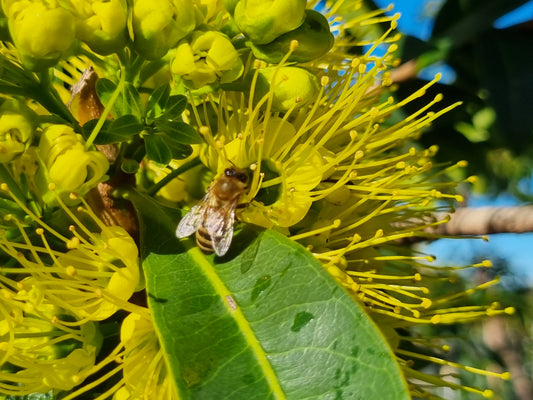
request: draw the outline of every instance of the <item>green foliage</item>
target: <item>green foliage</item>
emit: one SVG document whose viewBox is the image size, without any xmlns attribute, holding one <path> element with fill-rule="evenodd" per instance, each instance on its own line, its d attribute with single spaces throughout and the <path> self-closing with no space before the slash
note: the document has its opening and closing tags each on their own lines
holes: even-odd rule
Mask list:
<svg viewBox="0 0 533 400">
<path fill-rule="evenodd" d="M 145 153 L 149 159 L 157 163 L 165 165 L 173 159 L 182 159 L 187 157 L 192 153 L 191 144 L 198 144 L 202 142 L 201 137 L 193 127 L 183 121 L 181 116 L 187 105 L 187 98 L 182 95 L 170 95 L 170 86 L 166 84 L 154 89 L 143 108 L 140 95 L 132 84 L 127 83 L 120 86 L 107 79 L 99 79 L 96 87 L 98 95 L 104 105 L 111 104 L 111 115 L 116 116 L 113 121 L 105 121 L 94 141 L 95 144 L 106 144 L 126 142 L 140 135 L 144 141 Z M 88 137 L 97 124 L 98 120 L 87 121 L 83 128 L 86 136 Z"/>
</svg>

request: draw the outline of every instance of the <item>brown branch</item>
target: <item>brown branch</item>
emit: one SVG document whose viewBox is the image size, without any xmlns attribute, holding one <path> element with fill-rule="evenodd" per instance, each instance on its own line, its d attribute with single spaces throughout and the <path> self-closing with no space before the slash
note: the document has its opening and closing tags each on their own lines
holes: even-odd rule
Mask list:
<svg viewBox="0 0 533 400">
<path fill-rule="evenodd" d="M 135 186 L 135 176 L 131 174 L 126 174 L 117 167 L 108 181 L 99 183 L 97 187 L 91 190 L 87 195 L 87 200 L 92 209 L 103 222 L 109 226 L 117 225 L 123 227 L 134 239 L 138 241 L 139 226 L 135 210 L 131 203 L 123 199 L 114 198 L 112 194 L 115 189 L 121 186 Z M 100 118 L 104 109 L 103 105 L 97 95 L 96 84 L 98 76 L 91 66 L 83 72 L 81 79 L 71 89 L 72 98 L 68 103 L 69 109 L 73 104 L 76 109 L 75 114 L 81 126 L 91 119 Z M 118 154 L 118 147 L 115 143 L 105 145 L 96 145 L 97 149 L 105 155 L 110 164 L 116 161 Z"/>
<path fill-rule="evenodd" d="M 455 236 L 468 235 L 483 235 L 495 233 L 516 233 L 533 232 L 533 205 L 525 206 L 499 207 L 480 207 L 476 208 L 470 207 L 458 208 L 455 213 L 450 215 L 450 221 L 439 225 L 432 230 L 432 232 L 440 235 L 451 235 Z"/>
</svg>

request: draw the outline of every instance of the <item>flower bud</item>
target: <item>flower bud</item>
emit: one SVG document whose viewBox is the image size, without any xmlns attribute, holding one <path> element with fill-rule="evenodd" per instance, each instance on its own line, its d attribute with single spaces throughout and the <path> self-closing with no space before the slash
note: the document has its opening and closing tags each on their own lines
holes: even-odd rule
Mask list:
<svg viewBox="0 0 533 400">
<path fill-rule="evenodd" d="M 76 10 L 78 15 L 76 23 L 76 34 L 79 39 L 84 42 L 95 52 L 104 55 L 110 54 L 124 47 L 127 40 L 127 8 L 125 2 L 118 0 L 71 0 L 71 3 Z"/>
<path fill-rule="evenodd" d="M 222 11 L 225 12 L 222 4 L 222 0 L 197 0 L 198 4 L 196 6 L 200 13 L 202 18 L 198 25 L 203 22 L 207 23 L 217 16 L 218 13 Z"/>
<path fill-rule="evenodd" d="M 304 22 L 305 14 L 306 0 L 241 0 L 235 5 L 234 14 L 234 19 L 236 24 L 249 39 L 256 44 L 264 44 L 269 43 L 281 35 L 297 28 Z"/>
<path fill-rule="evenodd" d="M 76 134 L 69 126 L 63 125 L 51 125 L 43 132 L 39 146 L 39 152 L 48 170 L 48 179 L 64 191 L 71 192 L 85 193 L 89 190 L 97 185 L 106 173 L 109 166 L 107 159 L 103 154 L 97 151 L 86 151 L 84 145 L 80 136 Z"/>
<path fill-rule="evenodd" d="M 147 59 L 157 59 L 162 57 L 183 38 L 195 29 L 195 9 L 192 2 L 188 0 L 161 0 L 157 1 L 149 0 L 138 0 L 134 2 L 133 13 L 133 24 L 134 44 L 135 48 L 141 55 Z"/>
<path fill-rule="evenodd" d="M 189 41 L 185 40 L 180 43 L 176 50 L 175 57 L 171 65 L 171 72 L 182 77 L 188 85 L 197 88 L 216 82 L 225 83 L 234 81 L 243 73 L 243 63 L 233 45 L 227 36 L 219 32 L 213 31 L 195 31 Z"/>
<path fill-rule="evenodd" d="M 319 82 L 317 77 L 306 69 L 295 67 L 271 67 L 260 70 L 256 90 L 256 99 L 259 99 L 271 91 L 273 92 L 272 110 L 284 112 L 288 110 L 291 106 L 295 105 L 295 108 L 299 108 L 312 102 L 316 99 L 319 91 Z"/>
<path fill-rule="evenodd" d="M 292 43 L 295 39 L 298 43 L 297 48 L 293 51 L 287 61 L 290 62 L 308 62 L 318 58 L 327 52 L 333 45 L 334 41 L 334 37 L 330 30 L 327 19 L 316 10 L 305 10 L 306 14 L 306 18 L 303 24 L 295 30 L 286 33 L 280 36 L 272 42 L 264 45 L 258 45 L 250 41 L 246 43 L 252 50 L 255 57 L 266 62 L 274 64 L 279 63 L 284 56 L 288 53 Z"/>
<path fill-rule="evenodd" d="M 12 100 L 6 100 L 0 107 L 0 163 L 6 163 L 11 161 L 26 150 L 30 144 L 34 134 L 35 126 L 35 116 L 31 110 L 24 104 L 18 101 Z"/>
<path fill-rule="evenodd" d="M 8 8 L 4 3 L 4 10 L 8 18 L 9 30 L 14 43 L 19 52 L 26 67 L 33 70 L 42 70 L 56 64 L 58 60 L 65 56 L 75 43 L 75 19 L 72 13 L 63 8 L 50 6 L 50 2 L 44 1 L 35 1 L 22 0 L 10 2 Z"/>
</svg>

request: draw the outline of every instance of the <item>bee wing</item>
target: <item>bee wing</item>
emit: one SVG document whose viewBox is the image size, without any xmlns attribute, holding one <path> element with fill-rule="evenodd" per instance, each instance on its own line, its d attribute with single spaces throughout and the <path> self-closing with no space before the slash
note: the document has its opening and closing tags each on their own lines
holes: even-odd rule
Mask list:
<svg viewBox="0 0 533 400">
<path fill-rule="evenodd" d="M 212 240 L 213 249 L 218 256 L 221 256 L 225 255 L 229 248 L 233 237 L 233 230 L 235 219 L 234 209 L 231 207 L 226 210 L 210 209 L 205 222 L 205 226 Z"/>
<path fill-rule="evenodd" d="M 176 236 L 179 238 L 183 238 L 189 236 L 195 232 L 202 223 L 203 219 L 205 205 L 200 204 L 192 207 L 190 211 L 181 219 L 176 230 Z"/>
</svg>

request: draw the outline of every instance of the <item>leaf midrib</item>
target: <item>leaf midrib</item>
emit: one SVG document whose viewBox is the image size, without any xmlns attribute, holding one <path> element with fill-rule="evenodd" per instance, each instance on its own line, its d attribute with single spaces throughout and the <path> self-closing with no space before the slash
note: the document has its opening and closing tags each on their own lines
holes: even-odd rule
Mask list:
<svg viewBox="0 0 533 400">
<path fill-rule="evenodd" d="M 256 357 L 259 365 L 270 388 L 275 399 L 281 400 L 285 400 L 286 396 L 280 384 L 276 374 L 270 363 L 264 350 L 261 346 L 250 324 L 239 307 L 232 309 L 226 300 L 226 296 L 232 296 L 232 294 L 220 278 L 215 269 L 202 252 L 195 246 L 189 253 L 204 273 L 207 278 L 211 283 L 215 291 L 219 296 L 228 312 L 235 321 L 239 328 L 246 342 L 252 350 Z"/>
</svg>

